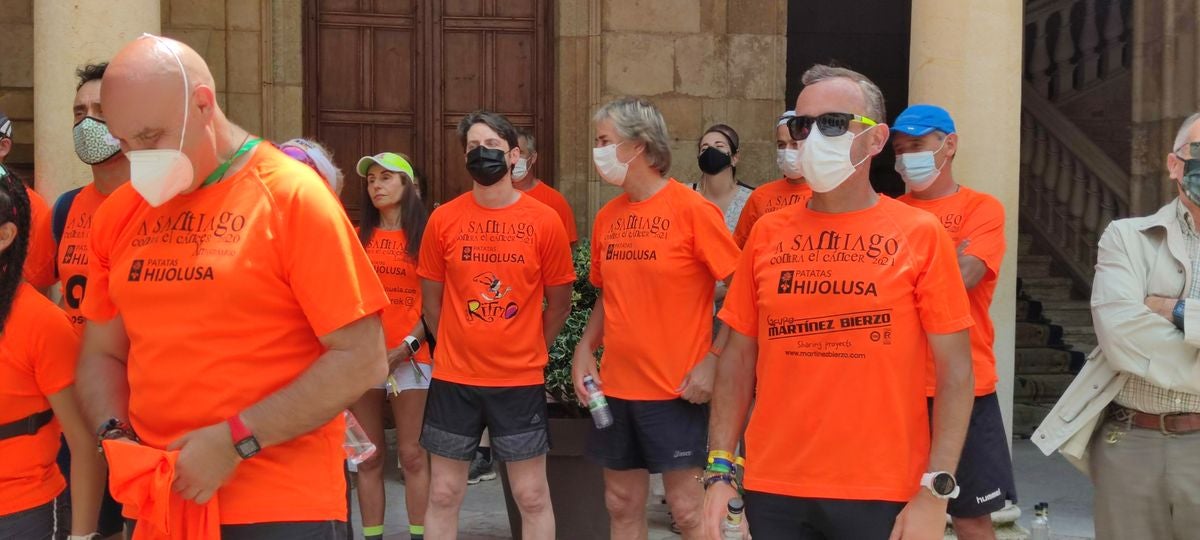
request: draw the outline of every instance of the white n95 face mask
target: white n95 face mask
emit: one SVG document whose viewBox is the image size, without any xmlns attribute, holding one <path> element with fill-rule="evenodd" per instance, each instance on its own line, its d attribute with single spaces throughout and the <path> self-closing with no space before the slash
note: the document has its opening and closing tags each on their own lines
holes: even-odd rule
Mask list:
<svg viewBox="0 0 1200 540">
<path fill-rule="evenodd" d="M 850 161 L 850 152 L 854 139 L 875 127 L 871 127 L 856 135 L 848 131 L 836 137 L 828 137 L 822 134 L 819 129 L 813 129 L 803 143 L 800 153 L 799 163 L 804 177 L 814 192 L 825 193 L 834 190 L 853 174 L 858 166 L 867 160 L 866 156 L 857 164 Z"/>
<path fill-rule="evenodd" d="M 593 148 L 593 159 L 595 167 L 603 180 L 610 184 L 618 187 L 623 185 L 628 171 L 628 162 L 621 163 L 617 155 L 617 148 L 624 142 L 617 144 L 611 144 L 601 147 Z M 630 161 L 642 152 L 639 150 L 637 154 L 630 158 Z"/>
<path fill-rule="evenodd" d="M 803 172 L 799 165 L 800 149 L 786 148 L 788 149 L 777 149 L 777 165 L 782 174 L 787 178 L 792 179 L 798 179 L 803 177 Z"/>
<path fill-rule="evenodd" d="M 129 151 L 125 154 L 130 163 L 130 184 L 152 207 L 159 207 L 191 186 L 194 178 L 194 170 L 189 158 L 182 151 L 187 124 L 190 101 L 190 86 L 186 70 L 178 54 L 158 37 L 146 34 L 150 38 L 157 40 L 176 60 L 183 78 L 184 99 L 183 122 L 178 149 L 153 149 Z"/>
</svg>

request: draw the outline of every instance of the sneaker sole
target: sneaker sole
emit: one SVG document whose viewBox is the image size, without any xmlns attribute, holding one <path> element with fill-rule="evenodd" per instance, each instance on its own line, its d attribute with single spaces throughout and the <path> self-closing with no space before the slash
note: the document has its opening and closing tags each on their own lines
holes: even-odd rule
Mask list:
<svg viewBox="0 0 1200 540">
<path fill-rule="evenodd" d="M 483 481 L 489 481 L 493 480 L 497 478 L 497 473 L 493 472 L 489 472 L 491 473 L 486 473 L 476 478 L 468 480 L 468 485 L 475 485 Z"/>
</svg>

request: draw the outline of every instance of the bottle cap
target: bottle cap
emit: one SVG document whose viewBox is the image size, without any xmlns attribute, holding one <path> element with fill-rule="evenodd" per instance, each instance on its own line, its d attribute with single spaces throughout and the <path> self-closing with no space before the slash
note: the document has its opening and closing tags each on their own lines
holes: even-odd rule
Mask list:
<svg viewBox="0 0 1200 540">
<path fill-rule="evenodd" d="M 741 513 L 744 508 L 744 503 L 740 497 L 735 497 L 730 499 L 727 506 L 729 512 L 736 513 Z"/>
</svg>

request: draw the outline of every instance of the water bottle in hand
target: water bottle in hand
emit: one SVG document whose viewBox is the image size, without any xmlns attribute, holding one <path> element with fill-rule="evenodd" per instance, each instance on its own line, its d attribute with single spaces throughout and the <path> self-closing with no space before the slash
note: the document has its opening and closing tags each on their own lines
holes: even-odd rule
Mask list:
<svg viewBox="0 0 1200 540">
<path fill-rule="evenodd" d="M 599 429 L 604 429 L 612 425 L 613 421 L 611 410 L 603 393 L 590 375 L 586 375 L 583 380 L 584 386 L 588 394 L 588 406 L 595 425 Z"/>
<path fill-rule="evenodd" d="M 344 443 L 343 447 L 348 461 L 355 466 L 370 458 L 376 452 L 376 448 L 354 416 L 348 410 L 344 412 L 344 419 L 346 425 Z"/>
<path fill-rule="evenodd" d="M 743 520 L 744 504 L 741 498 L 736 497 L 729 500 L 727 507 L 727 514 L 722 525 L 722 538 L 726 540 L 743 540 L 742 526 Z"/>
</svg>

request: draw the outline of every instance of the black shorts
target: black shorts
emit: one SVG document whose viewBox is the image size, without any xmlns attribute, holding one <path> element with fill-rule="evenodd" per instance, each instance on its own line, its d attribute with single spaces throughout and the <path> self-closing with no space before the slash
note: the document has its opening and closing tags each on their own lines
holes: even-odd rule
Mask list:
<svg viewBox="0 0 1200 540">
<path fill-rule="evenodd" d="M 949 501 L 947 511 L 952 517 L 969 518 L 983 516 L 1001 510 L 1009 500 L 1016 502 L 1017 496 L 1008 442 L 996 393 L 975 397 L 966 439 L 955 475 L 961 489 L 959 496 Z M 932 423 L 932 399 L 929 403 L 930 417 Z"/>
<path fill-rule="evenodd" d="M 432 454 L 453 460 L 470 461 L 474 457 L 484 428 L 488 428 L 492 451 L 495 457 L 506 462 L 522 461 L 549 453 L 550 443 L 545 389 L 543 385 L 511 387 L 484 387 L 459 384 L 433 378 L 428 391 L 424 420 L 420 441 L 422 446 Z"/>
<path fill-rule="evenodd" d="M 896 518 L 904 507 L 905 503 L 887 501 L 869 501 L 804 498 L 748 491 L 744 495 L 746 517 L 749 522 L 750 533 L 755 539 L 770 540 L 784 539 L 803 540 L 886 540 L 892 531 Z"/>
<path fill-rule="evenodd" d="M 0 516 L 0 539 L 43 540 L 65 540 L 70 533 L 70 512 L 61 494 L 53 500 L 40 506 L 6 515 Z"/>
<path fill-rule="evenodd" d="M 315 521 L 313 522 L 277 522 L 231 525 L 220 525 L 221 540 L 349 540 L 347 523 L 339 521 Z M 130 538 L 134 538 L 134 531 L 137 525 L 135 521 L 127 520 L 126 525 Z"/>
<path fill-rule="evenodd" d="M 589 436 L 586 453 L 591 460 L 608 469 L 617 470 L 647 469 L 651 474 L 689 468 L 699 468 L 705 466 L 708 429 L 708 406 L 694 404 L 681 399 L 658 401 L 639 401 L 608 397 L 607 401 L 613 415 L 613 424 L 602 431 L 592 426 Z"/>
</svg>

